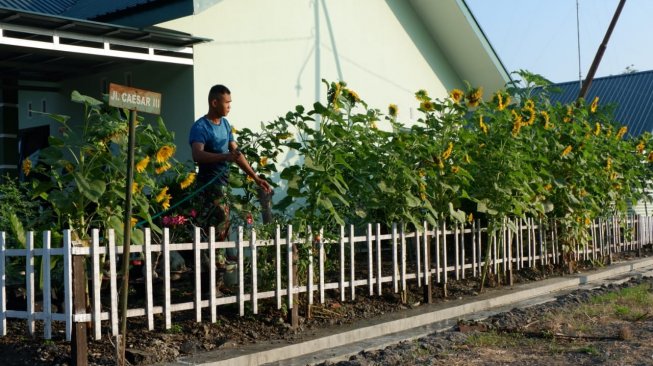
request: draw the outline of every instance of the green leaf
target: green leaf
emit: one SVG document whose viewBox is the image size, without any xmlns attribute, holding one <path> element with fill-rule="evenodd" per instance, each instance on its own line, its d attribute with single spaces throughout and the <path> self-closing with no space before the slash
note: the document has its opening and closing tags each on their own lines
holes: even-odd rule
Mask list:
<svg viewBox="0 0 653 366">
<path fill-rule="evenodd" d="M 308 156 L 305 156 L 304 161 L 304 165 L 309 169 L 316 171 L 323 171 L 327 170 L 322 166 L 314 163 L 314 162 L 312 158 Z"/>
<path fill-rule="evenodd" d="M 83 95 L 78 92 L 76 90 L 71 93 L 71 101 L 78 103 L 82 103 L 91 105 L 92 106 L 99 106 L 104 104 L 103 102 L 88 96 Z"/>
<path fill-rule="evenodd" d="M 289 205 L 293 203 L 293 197 L 289 196 L 287 196 L 285 197 L 274 205 L 274 209 L 282 211 L 286 210 Z"/>
<path fill-rule="evenodd" d="M 9 214 L 10 229 L 16 238 L 21 248 L 26 248 L 26 241 L 25 230 L 16 213 L 12 210 Z"/>
<path fill-rule="evenodd" d="M 76 172 L 72 172 L 77 186 L 81 194 L 92 202 L 97 203 L 102 195 L 106 189 L 106 183 L 102 180 L 95 180 L 89 181 L 83 176 L 79 172 L 75 171 Z"/>
<path fill-rule="evenodd" d="M 453 205 L 450 201 L 449 206 L 449 210 L 451 217 L 461 223 L 464 223 L 466 219 L 466 216 L 464 211 L 458 209 L 454 209 Z"/>
<path fill-rule="evenodd" d="M 384 180 L 381 180 L 377 185 L 382 192 L 387 193 L 395 193 L 396 191 L 393 187 L 389 187 Z"/>
</svg>

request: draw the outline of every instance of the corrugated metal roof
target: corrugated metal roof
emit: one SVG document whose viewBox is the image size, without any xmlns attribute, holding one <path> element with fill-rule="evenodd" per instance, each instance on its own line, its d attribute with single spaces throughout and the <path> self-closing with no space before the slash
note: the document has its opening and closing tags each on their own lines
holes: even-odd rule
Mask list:
<svg viewBox="0 0 653 366">
<path fill-rule="evenodd" d="M 65 10 L 61 15 L 74 18 L 85 19 L 93 19 L 105 15 L 125 10 L 150 3 L 159 2 L 161 0 L 114 0 L 108 1 L 86 0 L 76 0 L 74 5 Z"/>
<path fill-rule="evenodd" d="M 77 2 L 77 0 L 43 0 L 39 1 L 29 0 L 0 0 L 0 6 L 7 8 L 18 10 L 22 10 L 55 15 L 59 15 L 71 6 Z"/>
<path fill-rule="evenodd" d="M 646 131 L 653 132 L 653 71 L 640 72 L 618 75 L 594 79 L 587 94 L 586 100 L 591 101 L 598 95 L 600 105 L 615 104 L 615 121 L 628 126 L 628 133 L 632 136 L 637 136 Z M 561 89 L 561 93 L 551 93 L 550 97 L 552 102 L 570 103 L 576 100 L 580 90 L 578 81 L 555 84 L 553 86 Z"/>
<path fill-rule="evenodd" d="M 70 17 L 78 19 L 84 19 L 91 20 L 101 16 L 118 12 L 150 3 L 161 2 L 166 0 L 104 0 L 100 1 L 96 0 L 40 0 L 36 1 L 32 0 L 0 0 L 0 6 L 5 8 L 35 12 L 46 14 Z"/>
</svg>

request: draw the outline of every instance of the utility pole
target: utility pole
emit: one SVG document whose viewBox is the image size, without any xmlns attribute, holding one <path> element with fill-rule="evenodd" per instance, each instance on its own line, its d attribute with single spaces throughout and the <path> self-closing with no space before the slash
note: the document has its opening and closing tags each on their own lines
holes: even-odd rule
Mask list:
<svg viewBox="0 0 653 366">
<path fill-rule="evenodd" d="M 598 49 L 585 81 L 582 85 L 582 87 L 578 96 L 578 99 L 585 98 L 604 53 L 608 42 L 610 37 L 619 17 L 622 10 L 625 4 L 626 0 L 620 0 L 620 1 L 613 17 L 607 31 L 601 44 Z"/>
</svg>

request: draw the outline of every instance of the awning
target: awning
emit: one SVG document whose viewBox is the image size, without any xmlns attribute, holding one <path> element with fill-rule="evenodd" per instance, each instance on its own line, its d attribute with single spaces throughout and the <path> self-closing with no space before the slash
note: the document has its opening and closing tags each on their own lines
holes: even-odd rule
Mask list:
<svg viewBox="0 0 653 366">
<path fill-rule="evenodd" d="M 157 62 L 193 65 L 193 51 L 192 46 L 210 40 L 159 28 L 141 29 L 116 25 L 0 8 L 0 77 L 23 80 L 56 81 L 68 78 L 91 74 L 107 69 L 150 61 Z"/>
</svg>

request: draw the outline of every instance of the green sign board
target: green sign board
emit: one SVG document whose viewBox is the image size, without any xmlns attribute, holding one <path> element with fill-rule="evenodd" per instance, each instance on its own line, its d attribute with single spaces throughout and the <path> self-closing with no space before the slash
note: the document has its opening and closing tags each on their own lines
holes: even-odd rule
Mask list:
<svg viewBox="0 0 653 366">
<path fill-rule="evenodd" d="M 131 110 L 153 114 L 160 114 L 161 102 L 161 94 L 159 93 L 139 89 L 111 83 L 109 86 L 109 105 L 120 108 L 125 108 Z"/>
</svg>

